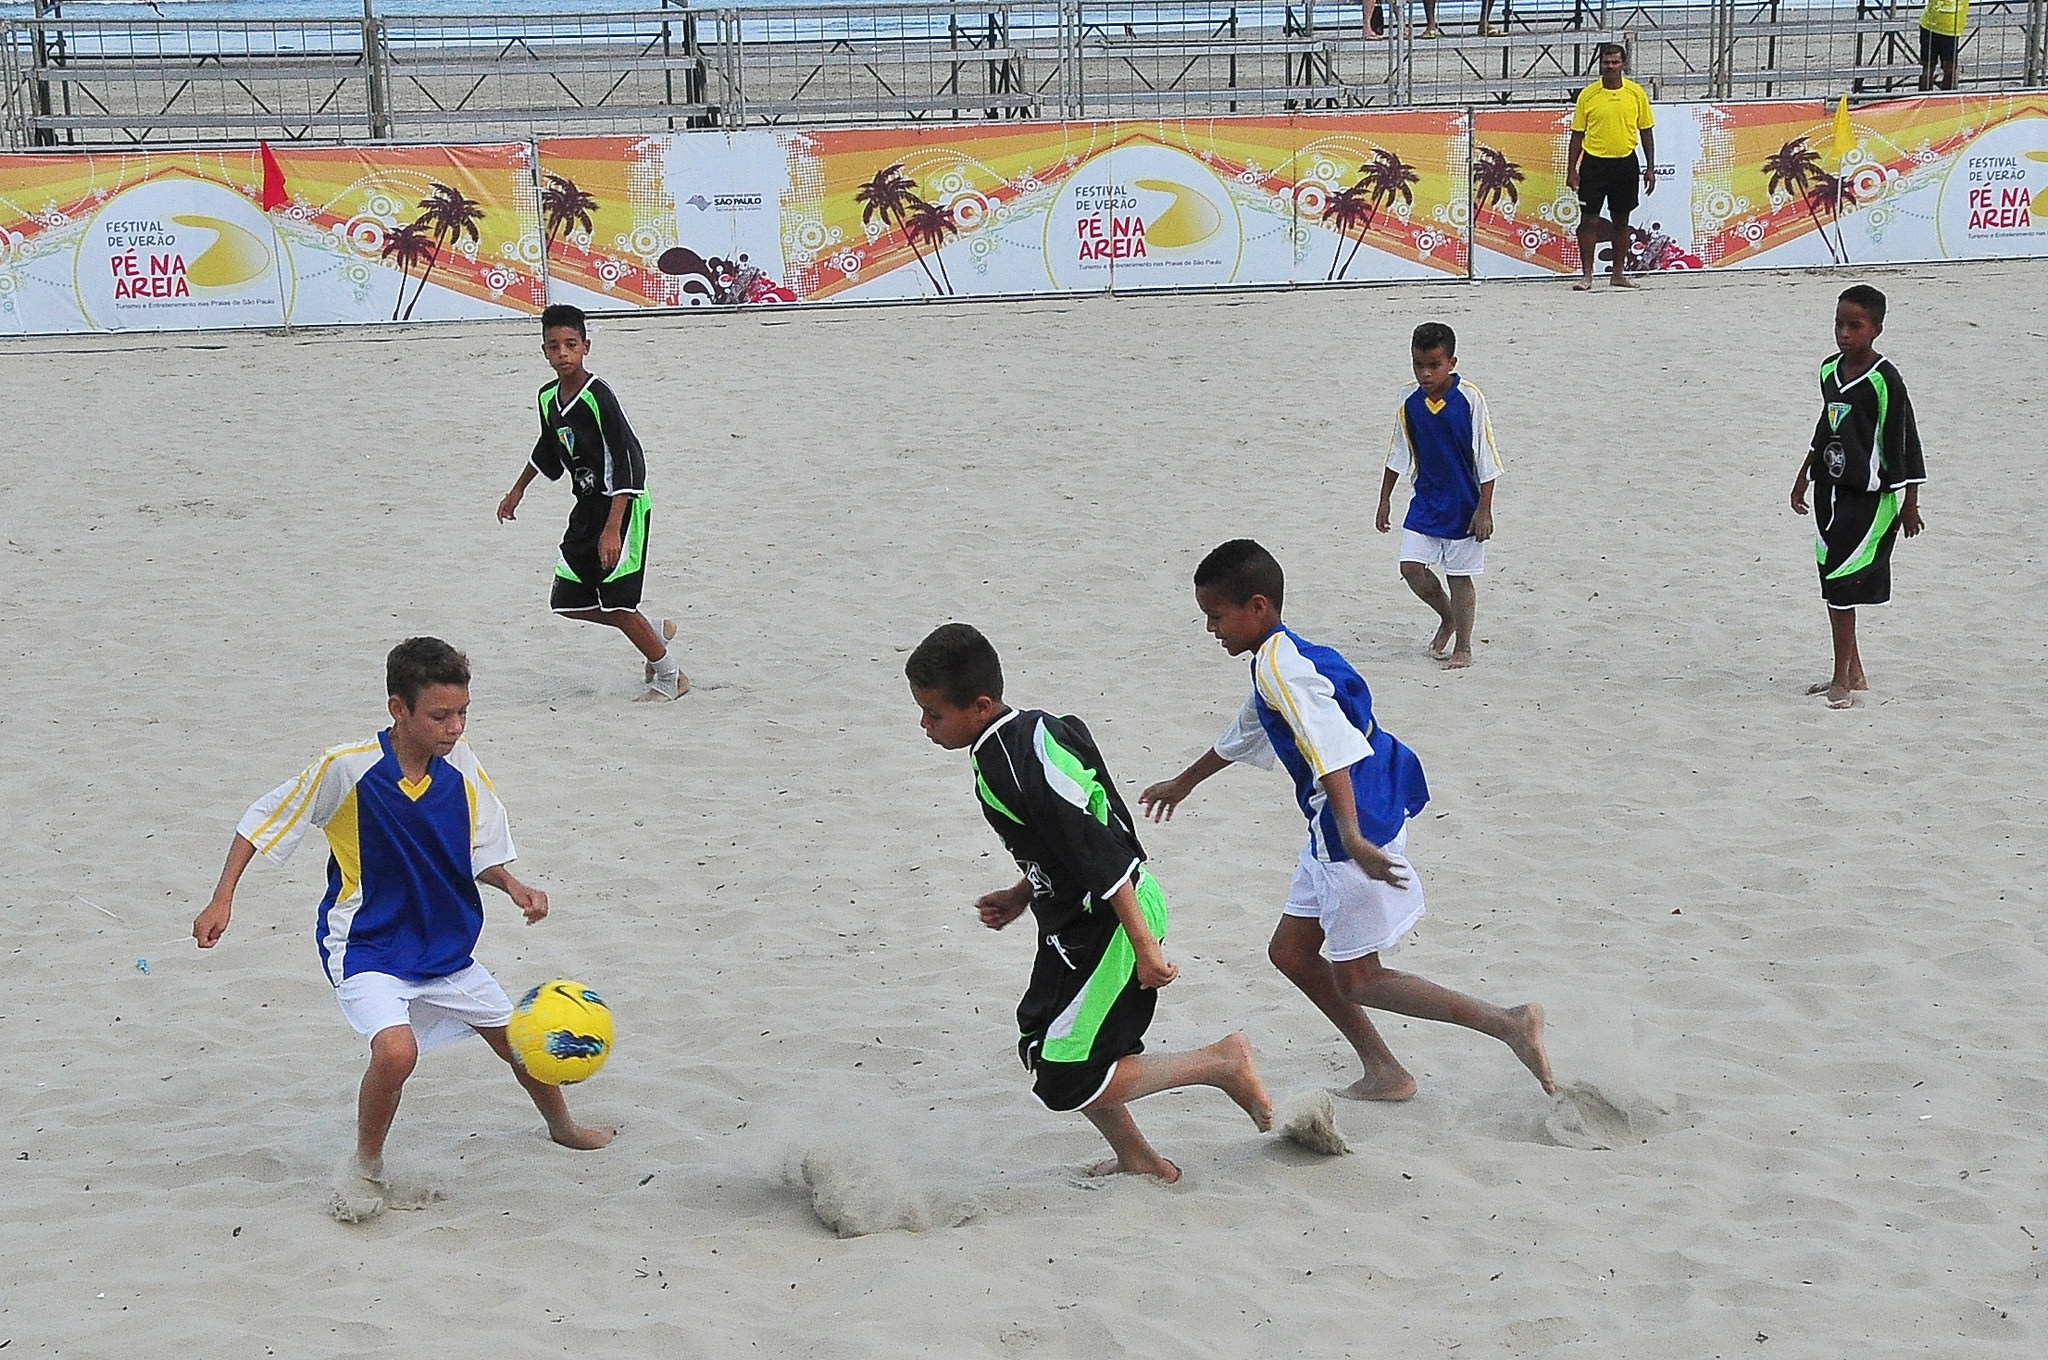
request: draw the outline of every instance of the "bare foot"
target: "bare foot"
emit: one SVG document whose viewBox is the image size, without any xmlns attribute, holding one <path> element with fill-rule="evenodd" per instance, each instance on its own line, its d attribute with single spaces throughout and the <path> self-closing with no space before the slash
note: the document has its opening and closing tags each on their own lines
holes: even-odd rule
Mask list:
<svg viewBox="0 0 2048 1360">
<path fill-rule="evenodd" d="M 1472 652 L 1468 649 L 1459 649 L 1452 652 L 1449 657 L 1443 660 L 1442 669 L 1451 670 L 1469 668 L 1472 664 Z"/>
<path fill-rule="evenodd" d="M 1110 1158 L 1091 1166 L 1086 1174 L 1092 1177 L 1104 1177 L 1121 1174 L 1145 1175 L 1154 1177 L 1166 1184 L 1175 1184 L 1183 1174 L 1176 1164 L 1165 1158 L 1156 1156 L 1150 1160 L 1127 1166 L 1119 1158 Z"/>
<path fill-rule="evenodd" d="M 1593 284 L 1589 279 L 1578 282 L 1573 285 L 1573 291 L 1581 291 L 1579 292 L 1591 291 Z"/>
<path fill-rule="evenodd" d="M 1622 275 L 1614 275 L 1611 280 L 1611 286 L 1615 288 L 1628 289 L 1633 289 L 1638 286 L 1634 280 Z"/>
<path fill-rule="evenodd" d="M 1332 1094 L 1350 1100 L 1363 1101 L 1401 1102 L 1411 1099 L 1417 1092 L 1417 1084 L 1411 1074 L 1397 1064 L 1389 1070 L 1369 1073 L 1347 1087 L 1332 1090 Z"/>
<path fill-rule="evenodd" d="M 560 1128 L 550 1128 L 550 1135 L 553 1141 L 563 1146 L 578 1150 L 595 1150 L 605 1147 L 613 1141 L 618 1131 L 614 1128 L 591 1127 L 571 1124 Z"/>
<path fill-rule="evenodd" d="M 1240 1033 L 1233 1033 L 1211 1046 L 1208 1050 L 1226 1061 L 1228 1070 L 1218 1085 L 1250 1116 L 1256 1128 L 1261 1132 L 1271 1131 L 1273 1115 L 1272 1100 L 1255 1066 L 1252 1049 L 1246 1037 Z"/>
<path fill-rule="evenodd" d="M 1834 682 L 1830 679 L 1812 684 L 1805 692 L 1808 696 L 1828 694 L 1834 687 Z M 1852 681 L 1848 688 L 1852 691 L 1868 691 L 1867 680 L 1857 679 Z"/>
<path fill-rule="evenodd" d="M 1830 685 L 1826 691 L 1827 705 L 1830 709 L 1839 710 L 1852 708 L 1854 704 L 1853 692 L 1846 688 L 1837 687 Z"/>
<path fill-rule="evenodd" d="M 1513 1028 L 1504 1036 L 1504 1040 L 1520 1060 L 1536 1077 L 1546 1093 L 1555 1093 L 1555 1085 L 1544 1040 L 1545 1017 L 1541 1005 L 1527 1004 L 1511 1009 L 1507 1014 Z"/>
<path fill-rule="evenodd" d="M 1449 649 L 1455 637 L 1455 625 L 1450 622 L 1444 622 L 1429 643 L 1428 652 L 1432 658 L 1441 661 L 1446 659 L 1450 654 Z"/>
</svg>

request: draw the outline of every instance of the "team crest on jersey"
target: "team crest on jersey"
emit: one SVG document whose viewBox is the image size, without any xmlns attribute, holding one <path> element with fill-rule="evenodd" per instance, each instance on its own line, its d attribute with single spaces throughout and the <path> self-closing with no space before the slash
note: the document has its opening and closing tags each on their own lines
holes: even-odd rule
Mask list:
<svg viewBox="0 0 2048 1360">
<path fill-rule="evenodd" d="M 1034 897 L 1045 898 L 1051 897 L 1053 892 L 1052 880 L 1037 862 L 1026 861 L 1019 864 L 1032 888 Z"/>
<path fill-rule="evenodd" d="M 1842 421 L 1852 409 L 1851 404 L 1844 402 L 1831 402 L 1827 404 L 1826 412 L 1831 431 L 1838 431 Z"/>
<path fill-rule="evenodd" d="M 1839 480 L 1846 469 L 1847 457 L 1846 451 L 1840 440 L 1831 440 L 1823 452 L 1823 456 L 1828 476 L 1832 480 Z"/>
</svg>

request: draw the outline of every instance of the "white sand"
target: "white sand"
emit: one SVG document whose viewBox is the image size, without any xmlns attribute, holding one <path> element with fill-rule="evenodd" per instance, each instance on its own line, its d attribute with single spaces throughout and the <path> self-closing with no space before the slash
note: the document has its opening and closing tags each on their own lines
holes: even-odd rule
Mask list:
<svg viewBox="0 0 2048 1360">
<path fill-rule="evenodd" d="M 1876 272 L 1929 445 L 1928 534 L 1897 553 L 1898 608 L 1863 615 L 1871 695 L 1845 714 L 1801 694 L 1828 666 L 1808 534 L 1784 497 L 1812 422 L 1838 278 L 1655 278 L 1637 296 L 1575 295 L 1561 283 L 684 318 L 603 324 L 595 353 L 653 452 L 652 607 L 677 613 L 697 690 L 673 706 L 632 705 L 641 666 L 624 642 L 542 608 L 566 495 L 542 486 L 514 527 L 490 516 L 532 440 L 531 393 L 545 375 L 530 326 L 8 345 L 0 719 L 0 1035 L 0 1339 L 12 1356 L 1567 1356 L 2029 1356 L 2048 1338 L 2043 824 L 2047 637 L 2039 487 L 2048 264 Z M 1201 633 L 1187 578 L 1206 548 L 1241 532 L 1266 540 L 1290 570 L 1289 621 L 1360 665 L 1386 724 L 1423 755 L 1436 797 L 1411 836 L 1432 912 L 1394 962 L 1501 1001 L 1542 1000 L 1566 1105 L 1555 1108 L 1502 1047 L 1463 1032 L 1391 1019 L 1388 1035 L 1423 1085 L 1410 1105 L 1336 1107 L 1354 1157 L 1322 1158 L 1259 1135 L 1214 1091 L 1157 1097 L 1137 1110 L 1183 1185 L 1086 1180 L 1093 1132 L 1030 1102 L 1010 1031 L 1030 941 L 980 930 L 967 903 L 1015 876 L 973 805 L 963 761 L 925 743 L 899 674 L 905 649 L 941 620 L 974 620 L 1004 651 L 1013 700 L 1086 715 L 1129 795 L 1201 751 L 1240 700 L 1246 673 Z M 326 746 L 380 726 L 383 652 L 415 631 L 454 640 L 476 663 L 472 741 L 512 810 L 523 875 L 553 894 L 554 917 L 529 930 L 495 893 L 480 954 L 513 991 L 562 973 L 602 990 L 617 1012 L 618 1053 L 571 1105 L 624 1131 L 604 1153 L 561 1151 L 481 1043 L 429 1055 L 406 1094 L 389 1155 L 446 1202 L 348 1227 L 326 1217 L 330 1168 L 348 1148 L 361 1054 L 314 963 L 321 855 L 252 870 L 223 945 L 203 955 L 186 938 L 242 807 Z M 1145 839 L 1176 913 L 1155 1047 L 1184 1048 L 1244 1028 L 1276 1094 L 1351 1080 L 1348 1050 L 1263 958 L 1302 831 L 1280 776 L 1233 770 Z M 1436 316 L 1459 326 L 1464 371 L 1488 391 L 1507 463 L 1472 672 L 1447 677 L 1421 656 L 1430 622 L 1368 524 L 1412 324 Z M 855 1227 L 930 1226 L 840 1239 L 812 1211 L 821 1182 Z"/>
</svg>

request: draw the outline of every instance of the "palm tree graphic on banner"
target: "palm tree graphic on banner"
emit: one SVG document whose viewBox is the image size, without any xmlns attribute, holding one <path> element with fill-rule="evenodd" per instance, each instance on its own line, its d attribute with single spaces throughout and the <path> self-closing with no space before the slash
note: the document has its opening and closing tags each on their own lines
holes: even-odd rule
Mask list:
<svg viewBox="0 0 2048 1360">
<path fill-rule="evenodd" d="M 1779 150 L 1766 158 L 1762 167 L 1768 178 L 1768 192 L 1774 197 L 1781 191 L 1802 203 L 1832 259 L 1837 264 L 1848 263 L 1846 242 L 1842 239 L 1839 216 L 1841 206 L 1855 204 L 1854 189 L 1840 178 L 1824 170 L 1819 153 L 1801 136 L 1783 144 Z M 1821 216 L 1824 211 L 1835 226 L 1835 238 L 1831 241 Z"/>
<path fill-rule="evenodd" d="M 434 181 L 428 197 L 419 202 L 420 213 L 411 224 L 398 228 L 386 242 L 382 257 L 397 260 L 400 266 L 399 300 L 403 305 L 402 319 L 410 319 L 445 246 L 465 237 L 473 243 L 480 239 L 480 225 L 484 215 L 483 205 L 448 185 Z M 404 302 L 405 285 L 413 266 L 423 262 L 410 302 Z M 402 318 L 395 304 L 393 320 Z"/>
<path fill-rule="evenodd" d="M 1509 216 L 1501 208 L 1503 201 L 1511 208 L 1518 205 L 1520 184 L 1526 179 L 1523 169 L 1494 147 L 1477 146 L 1472 170 L 1472 178 L 1475 206 L 1499 216 Z"/>
<path fill-rule="evenodd" d="M 952 295 L 949 276 L 944 284 L 933 272 L 919 241 L 927 243 L 935 254 L 947 237 L 958 233 L 949 213 L 920 196 L 916 182 L 906 175 L 901 162 L 885 167 L 856 189 L 855 200 L 862 204 L 862 220 L 865 225 L 879 221 L 885 226 L 893 225 L 901 232 L 936 294 Z M 942 273 L 946 269 L 942 258 L 939 262 Z"/>
<path fill-rule="evenodd" d="M 601 205 L 595 198 L 566 177 L 550 173 L 545 176 L 547 184 L 540 197 L 544 216 L 544 235 L 551 242 L 576 231 L 587 237 L 593 230 L 593 215 Z"/>
<path fill-rule="evenodd" d="M 1360 177 L 1348 188 L 1332 196 L 1321 215 L 1324 222 L 1334 222 L 1339 239 L 1326 280 L 1345 278 L 1363 240 L 1379 215 L 1397 199 L 1412 207 L 1415 183 L 1419 182 L 1419 171 L 1385 148 L 1374 147 L 1371 158 L 1360 165 Z M 1349 254 L 1342 252 L 1346 236 L 1351 239 Z"/>
</svg>

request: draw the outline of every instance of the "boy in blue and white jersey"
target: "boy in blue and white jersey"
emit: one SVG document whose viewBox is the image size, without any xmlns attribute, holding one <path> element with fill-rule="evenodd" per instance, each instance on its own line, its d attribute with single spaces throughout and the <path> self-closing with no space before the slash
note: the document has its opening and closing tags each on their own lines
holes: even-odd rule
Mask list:
<svg viewBox="0 0 2048 1360">
<path fill-rule="evenodd" d="M 1421 883 L 1405 853 L 1405 825 L 1429 800 L 1420 759 L 1374 721 L 1369 689 L 1337 651 L 1306 641 L 1281 622 L 1284 577 L 1277 562 L 1259 543 L 1242 539 L 1223 544 L 1206 557 L 1195 572 L 1196 599 L 1209 631 L 1232 656 L 1253 654 L 1253 692 L 1219 741 L 1179 775 L 1145 789 L 1139 802 L 1155 821 L 1165 821 L 1201 782 L 1235 762 L 1285 767 L 1310 829 L 1279 924 L 1269 944 L 1269 958 L 1342 1032 L 1364 1064 L 1364 1076 L 1339 1093 L 1353 1099 L 1406 1100 L 1417 1084 L 1385 1045 L 1364 1007 L 1456 1024 L 1497 1038 L 1509 1046 L 1549 1093 L 1553 1088 L 1540 1006 L 1499 1007 L 1383 966 L 1378 957 L 1417 924 L 1425 911 Z"/>
<path fill-rule="evenodd" d="M 199 948 L 212 949 L 228 927 L 238 882 L 257 853 L 282 864 L 314 828 L 323 832 L 330 853 L 316 936 L 322 964 L 348 1022 L 370 1042 L 370 1064 L 360 1087 L 350 1215 L 378 1212 L 389 1197 L 382 1151 L 403 1090 L 420 1053 L 476 1032 L 508 1064 L 543 1116 L 556 1143 L 588 1150 L 610 1143 L 614 1130 L 580 1126 L 569 1116 L 560 1087 L 539 1083 L 517 1065 L 505 1035 L 513 1005 L 473 952 L 484 924 L 478 882 L 504 891 L 532 925 L 548 914 L 547 895 L 515 879 L 507 866 L 516 857 L 505 809 L 465 741 L 470 671 L 463 654 L 436 638 L 413 638 L 399 644 L 386 658 L 391 726 L 365 742 L 332 748 L 306 770 L 253 804 L 241 819 L 214 896 L 192 925 Z"/>
<path fill-rule="evenodd" d="M 1417 386 L 1398 409 L 1375 521 L 1379 533 L 1389 532 L 1392 494 L 1401 474 L 1412 474 L 1414 490 L 1404 522 L 1400 570 L 1413 592 L 1435 611 L 1441 623 L 1428 649 L 1448 669 L 1469 668 L 1476 606 L 1475 577 L 1484 571 L 1485 543 L 1493 534 L 1493 491 L 1501 466 L 1483 393 L 1456 374 L 1455 335 L 1450 326 L 1432 322 L 1415 328 L 1410 353 Z M 1440 585 L 1431 568 L 1442 568 L 1446 581 Z"/>
</svg>

